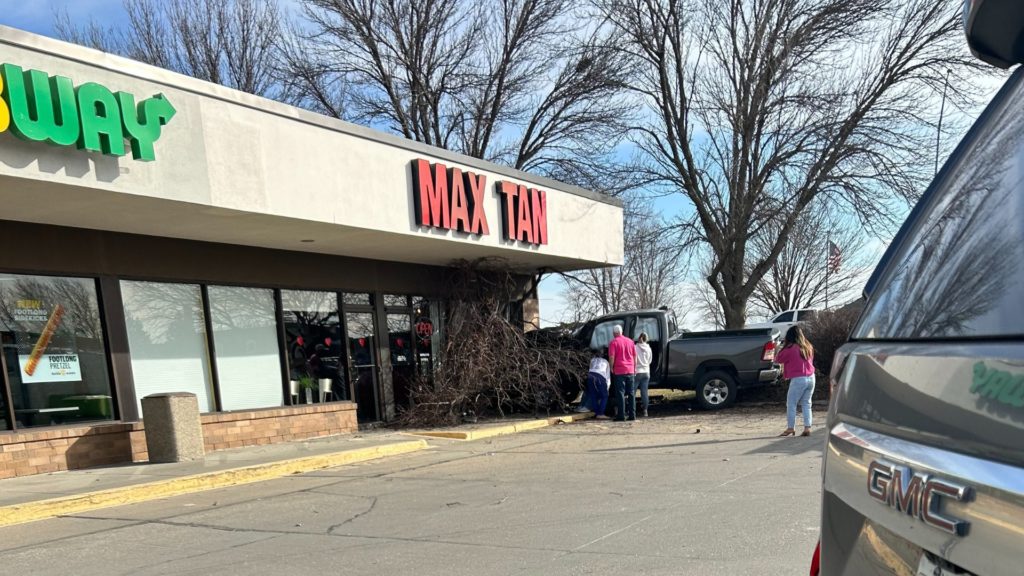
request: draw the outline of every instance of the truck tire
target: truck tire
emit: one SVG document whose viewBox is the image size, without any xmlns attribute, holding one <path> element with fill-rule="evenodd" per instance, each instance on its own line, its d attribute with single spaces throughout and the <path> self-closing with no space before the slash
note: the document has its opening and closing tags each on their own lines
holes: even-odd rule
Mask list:
<svg viewBox="0 0 1024 576">
<path fill-rule="evenodd" d="M 730 406 L 735 402 L 737 394 L 737 385 L 733 376 L 725 371 L 713 370 L 704 374 L 696 388 L 696 399 L 701 408 L 707 410 L 716 410 Z"/>
</svg>

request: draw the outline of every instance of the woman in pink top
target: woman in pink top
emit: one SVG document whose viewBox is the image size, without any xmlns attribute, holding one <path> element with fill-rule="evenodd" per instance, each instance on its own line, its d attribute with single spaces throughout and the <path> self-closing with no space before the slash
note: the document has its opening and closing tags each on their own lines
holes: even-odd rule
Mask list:
<svg viewBox="0 0 1024 576">
<path fill-rule="evenodd" d="M 802 329 L 798 326 L 793 326 L 786 332 L 783 349 L 776 355 L 775 362 L 783 365 L 783 378 L 790 380 L 787 398 L 787 429 L 779 436 L 791 436 L 795 434 L 794 430 L 797 405 L 801 406 L 804 424 L 803 436 L 810 436 L 812 423 L 811 408 L 811 400 L 815 383 L 815 370 L 813 364 L 814 349 L 805 337 Z"/>
</svg>

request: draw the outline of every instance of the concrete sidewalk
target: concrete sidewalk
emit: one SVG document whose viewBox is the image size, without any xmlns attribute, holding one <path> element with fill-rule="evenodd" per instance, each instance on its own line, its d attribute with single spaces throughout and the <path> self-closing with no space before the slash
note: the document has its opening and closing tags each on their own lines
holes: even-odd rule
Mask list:
<svg viewBox="0 0 1024 576">
<path fill-rule="evenodd" d="M 426 449 L 431 447 L 425 440 L 394 432 L 379 432 L 363 435 L 339 436 L 280 444 L 223 450 L 210 453 L 201 461 L 160 464 L 139 463 L 108 467 L 85 469 L 0 480 L 0 526 L 23 523 L 63 514 L 75 513 L 259 481 Z"/>
<path fill-rule="evenodd" d="M 510 420 L 446 429 L 406 432 L 383 430 L 270 445 L 240 448 L 211 452 L 201 461 L 159 464 L 139 463 L 75 470 L 0 480 L 0 527 L 57 516 L 255 482 L 428 449 L 432 446 L 427 439 L 435 443 L 477 439 L 515 433 L 590 418 L 593 414 L 576 414 L 537 420 Z"/>
</svg>

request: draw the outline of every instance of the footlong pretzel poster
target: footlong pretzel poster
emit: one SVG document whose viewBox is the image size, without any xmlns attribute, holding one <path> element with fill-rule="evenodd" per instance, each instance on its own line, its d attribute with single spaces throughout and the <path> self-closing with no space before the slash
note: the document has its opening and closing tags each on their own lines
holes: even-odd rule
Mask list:
<svg viewBox="0 0 1024 576">
<path fill-rule="evenodd" d="M 42 326 L 34 340 L 20 342 L 18 357 L 22 383 L 80 381 L 81 377 L 78 355 L 55 344 L 54 337 L 61 325 L 65 315 L 65 308 L 59 303 L 52 306 L 45 306 L 41 300 L 26 299 L 16 302 L 15 318 L 21 321 Z"/>
</svg>

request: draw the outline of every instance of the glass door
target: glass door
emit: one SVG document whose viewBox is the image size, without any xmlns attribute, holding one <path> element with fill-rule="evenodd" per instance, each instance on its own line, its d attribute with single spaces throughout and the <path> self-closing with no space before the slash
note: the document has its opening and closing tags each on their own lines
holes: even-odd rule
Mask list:
<svg viewBox="0 0 1024 576">
<path fill-rule="evenodd" d="M 388 312 L 386 316 L 393 397 L 396 410 L 407 408 L 411 405 L 412 391 L 415 382 L 416 366 L 414 352 L 412 313 L 406 312 Z"/>
<path fill-rule="evenodd" d="M 378 357 L 375 316 L 371 311 L 361 312 L 346 312 L 345 316 L 350 366 L 349 372 L 354 383 L 355 400 L 358 404 L 357 417 L 359 422 L 371 422 L 380 420 L 378 385 Z"/>
</svg>

